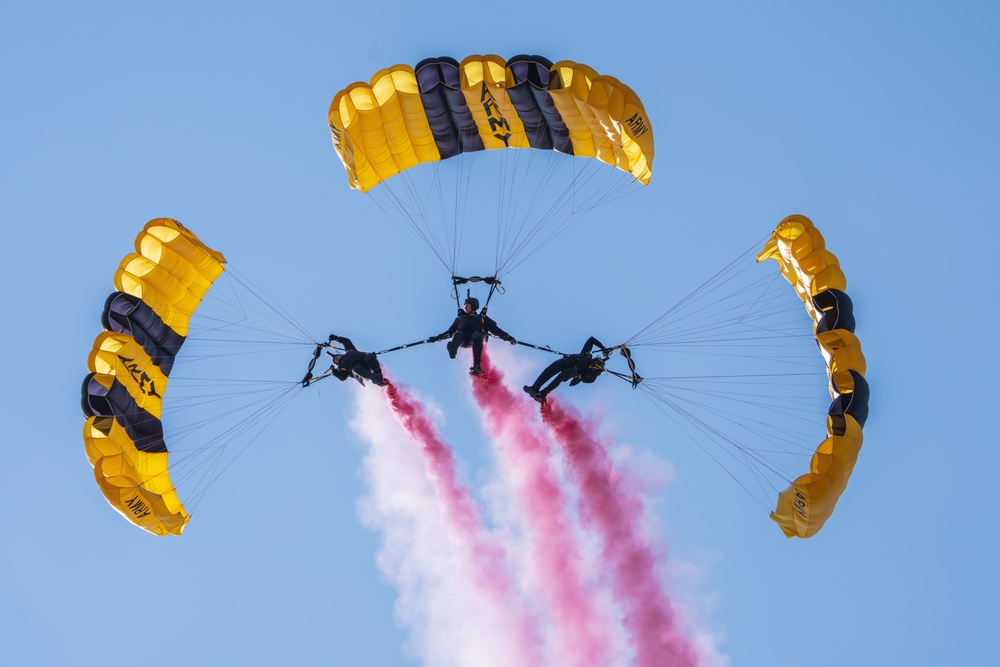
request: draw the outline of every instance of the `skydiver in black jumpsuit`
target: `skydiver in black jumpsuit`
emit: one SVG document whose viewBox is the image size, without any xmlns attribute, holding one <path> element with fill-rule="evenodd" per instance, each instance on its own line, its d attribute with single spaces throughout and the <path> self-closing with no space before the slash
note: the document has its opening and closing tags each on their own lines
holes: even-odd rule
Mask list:
<svg viewBox="0 0 1000 667">
<path fill-rule="evenodd" d="M 605 360 L 599 357 L 595 358 L 591 356 L 592 351 L 595 346 L 599 347 L 606 357 L 609 352 L 602 343 L 594 337 L 590 337 L 583 347 L 580 353 L 566 356 L 552 363 L 543 371 L 532 385 L 526 385 L 522 388 L 527 394 L 540 403 L 544 404 L 549 393 L 566 380 L 570 380 L 570 386 L 574 386 L 580 383 L 592 383 L 604 372 Z M 542 390 L 542 385 L 551 379 L 551 383 Z"/>
<path fill-rule="evenodd" d="M 336 354 L 332 356 L 334 363 L 330 370 L 332 375 L 343 382 L 353 375 L 357 377 L 366 379 L 379 386 L 385 386 L 390 383 L 384 379 L 380 365 L 375 354 L 357 350 L 349 338 L 338 336 L 331 336 L 330 341 L 336 341 L 342 345 L 345 351 L 343 354 Z"/>
<path fill-rule="evenodd" d="M 473 355 L 473 365 L 470 369 L 470 374 L 477 375 L 481 373 L 481 358 L 485 335 L 492 334 L 513 345 L 517 345 L 517 340 L 498 327 L 495 321 L 484 314 L 478 314 L 479 300 L 473 297 L 468 297 L 464 303 L 464 313 L 460 312 L 448 330 L 438 335 L 428 338 L 425 342 L 432 343 L 452 337 L 447 346 L 450 358 L 455 359 L 458 348 L 472 347 Z"/>
</svg>

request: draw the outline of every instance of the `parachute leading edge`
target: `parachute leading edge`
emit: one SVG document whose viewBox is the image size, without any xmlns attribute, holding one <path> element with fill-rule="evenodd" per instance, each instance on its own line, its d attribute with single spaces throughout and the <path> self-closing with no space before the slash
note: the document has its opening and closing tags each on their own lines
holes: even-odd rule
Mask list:
<svg viewBox="0 0 1000 667">
<path fill-rule="evenodd" d="M 161 423 L 162 401 L 174 359 L 187 334 L 190 318 L 215 279 L 224 271 L 225 257 L 204 245 L 194 234 L 174 219 L 156 219 L 149 222 L 135 240 L 136 251 L 123 259 L 114 280 L 117 290 L 108 297 L 102 319 L 106 331 L 98 335 L 88 359 L 89 372 L 82 386 L 82 407 L 86 418 L 83 435 L 87 456 L 94 469 L 97 484 L 108 502 L 132 523 L 153 534 L 181 534 L 189 517 L 169 477 L 168 454 Z"/>
<path fill-rule="evenodd" d="M 822 236 L 806 216 L 792 215 L 781 221 L 756 260 L 775 259 L 783 276 L 793 285 L 814 323 L 815 337 L 826 362 L 832 401 L 827 418 L 827 436 L 812 456 L 808 472 L 794 480 L 788 488 L 779 495 L 776 509 L 770 515 L 787 537 L 809 537 L 817 533 L 832 514 L 839 498 L 845 489 L 856 462 L 863 440 L 862 430 L 868 415 L 869 388 L 865 379 L 866 365 L 859 340 L 854 334 L 853 306 L 846 292 L 846 279 L 835 256 L 827 250 Z"/>
</svg>

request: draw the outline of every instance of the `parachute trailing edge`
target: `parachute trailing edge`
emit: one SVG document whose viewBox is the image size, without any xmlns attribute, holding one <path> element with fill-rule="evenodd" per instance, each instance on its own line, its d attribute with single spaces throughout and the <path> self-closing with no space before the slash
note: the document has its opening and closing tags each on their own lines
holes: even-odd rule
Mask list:
<svg viewBox="0 0 1000 667">
<path fill-rule="evenodd" d="M 649 184 L 654 151 L 652 127 L 641 101 L 631 89 L 613 77 L 600 75 L 588 66 L 564 60 L 554 64 L 544 57 L 521 55 L 506 61 L 495 55 L 472 55 L 461 61 L 446 57 L 425 59 L 413 67 L 399 64 L 375 73 L 368 83 L 356 82 L 335 95 L 327 115 L 333 143 L 345 167 L 351 187 L 364 191 L 415 165 L 443 160 L 467 152 L 508 148 L 532 148 L 597 159 L 633 175 L 638 182 Z"/>
<path fill-rule="evenodd" d="M 852 302 L 846 293 L 846 279 L 835 255 L 825 248 L 825 240 L 809 219 L 800 215 L 792 215 L 781 221 L 761 252 L 757 256 L 757 262 L 772 258 L 778 262 L 781 274 L 793 285 L 813 321 L 815 337 L 826 363 L 830 394 L 833 399 L 827 418 L 827 436 L 813 454 L 807 473 L 797 478 L 779 495 L 776 509 L 770 515 L 787 537 L 810 537 L 818 532 L 833 513 L 836 503 L 846 488 L 863 442 L 863 430 L 868 414 L 869 388 L 865 379 L 866 365 L 860 342 L 854 333 L 855 321 Z"/>
<path fill-rule="evenodd" d="M 101 320 L 106 330 L 98 335 L 88 359 L 88 373 L 82 386 L 82 406 L 86 419 L 83 435 L 87 457 L 94 469 L 97 484 L 108 502 L 132 523 L 153 534 L 181 534 L 189 517 L 170 479 L 168 453 L 161 421 L 163 397 L 175 358 L 187 335 L 190 318 L 213 282 L 224 271 L 225 257 L 204 245 L 193 233 L 173 219 L 156 219 L 149 222 L 135 240 L 136 253 L 129 254 L 122 261 L 113 281 L 117 290 L 108 297 Z"/>
</svg>

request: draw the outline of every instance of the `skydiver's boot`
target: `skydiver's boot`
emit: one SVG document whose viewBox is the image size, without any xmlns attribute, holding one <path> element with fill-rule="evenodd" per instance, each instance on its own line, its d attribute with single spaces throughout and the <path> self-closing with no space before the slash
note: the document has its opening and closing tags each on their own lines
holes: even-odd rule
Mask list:
<svg viewBox="0 0 1000 667">
<path fill-rule="evenodd" d="M 528 396 L 535 400 L 538 394 L 538 391 L 533 388 L 532 386 L 528 385 L 523 385 L 523 391 L 528 394 Z"/>
<path fill-rule="evenodd" d="M 482 370 L 480 365 L 476 364 L 470 368 L 470 374 L 476 376 L 478 376 L 482 374 Z"/>
<path fill-rule="evenodd" d="M 455 359 L 457 354 L 457 345 L 455 345 L 453 341 L 449 341 L 447 345 L 448 354 L 451 359 Z"/>
</svg>

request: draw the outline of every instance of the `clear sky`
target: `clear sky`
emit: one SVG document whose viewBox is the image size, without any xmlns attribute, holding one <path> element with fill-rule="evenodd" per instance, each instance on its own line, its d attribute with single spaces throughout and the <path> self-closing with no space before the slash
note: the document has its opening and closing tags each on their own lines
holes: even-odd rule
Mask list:
<svg viewBox="0 0 1000 667">
<path fill-rule="evenodd" d="M 658 140 L 651 185 L 585 218 L 563 246 L 549 245 L 517 269 L 490 310 L 507 330 L 524 339 L 571 350 L 590 334 L 620 343 L 795 212 L 810 216 L 841 260 L 855 305 L 873 394 L 859 464 L 832 520 L 811 540 L 787 540 L 722 469 L 670 429 L 665 416 L 621 382 L 603 382 L 562 395 L 589 414 L 599 414 L 622 451 L 651 469 L 649 526 L 662 546 L 664 582 L 712 647 L 719 665 L 973 665 L 994 663 L 996 500 L 991 486 L 998 460 L 994 422 L 997 363 L 992 351 L 998 185 L 999 8 L 991 2 L 691 3 L 403 3 L 372 3 L 3 3 L 0 7 L 0 210 L 7 305 L 2 336 L 7 454 L 0 489 L 6 517 L 0 560 L 0 663 L 11 665 L 427 665 L 398 606 L 399 588 L 384 572 L 385 535 L 371 525 L 370 450 L 350 424 L 365 404 L 355 385 L 330 383 L 299 395 L 211 486 L 182 538 L 153 538 L 123 521 L 98 494 L 80 439 L 79 386 L 114 270 L 147 219 L 172 216 L 189 226 L 318 340 L 335 330 L 375 349 L 444 331 L 453 312 L 447 277 L 431 253 L 387 222 L 369 198 L 349 189 L 324 118 L 333 93 L 383 67 L 443 55 L 534 53 L 584 62 L 629 84 L 644 101 Z M 497 478 L 461 363 L 449 363 L 441 344 L 383 359 L 390 371 L 435 406 L 467 486 L 485 494 Z M 550 359 L 539 352 L 503 349 L 513 378 L 528 378 Z M 299 379 L 309 350 L 289 368 L 274 371 Z"/>
</svg>

